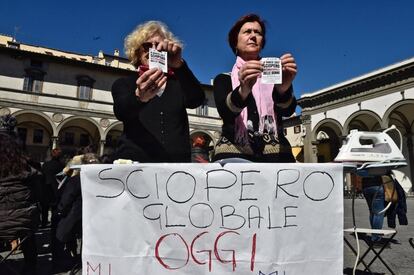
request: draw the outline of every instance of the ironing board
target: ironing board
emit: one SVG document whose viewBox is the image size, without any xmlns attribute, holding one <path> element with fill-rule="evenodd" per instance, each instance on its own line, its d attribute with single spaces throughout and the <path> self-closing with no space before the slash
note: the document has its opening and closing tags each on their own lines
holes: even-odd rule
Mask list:
<svg viewBox="0 0 414 275">
<path fill-rule="evenodd" d="M 370 267 L 378 258 L 382 263 L 388 270 L 391 274 L 395 274 L 391 267 L 389 266 L 381 256 L 381 254 L 387 246 L 393 239 L 397 233 L 397 231 L 393 229 L 380 229 L 358 228 L 349 228 L 344 230 L 344 232 L 349 233 L 356 233 L 360 236 L 369 236 L 373 234 L 377 234 L 381 236 L 386 241 L 380 244 L 382 245 L 377 251 L 374 247 L 374 243 L 370 241 L 370 238 L 358 238 L 364 240 L 368 247 L 359 259 L 357 265 L 361 263 L 365 266 L 365 271 L 372 273 Z M 357 251 L 347 239 L 344 234 L 344 240 L 348 247 L 352 250 L 355 255 L 357 255 Z M 374 258 L 367 264 L 363 259 L 371 252 L 375 254 Z"/>
</svg>

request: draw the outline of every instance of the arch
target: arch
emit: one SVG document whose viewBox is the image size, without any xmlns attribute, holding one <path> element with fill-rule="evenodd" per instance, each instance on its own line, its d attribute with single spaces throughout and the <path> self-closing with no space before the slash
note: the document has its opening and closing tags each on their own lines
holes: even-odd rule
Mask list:
<svg viewBox="0 0 414 275">
<path fill-rule="evenodd" d="M 215 141 L 216 142 L 212 134 L 209 132 L 205 130 L 200 129 L 197 129 L 190 131 L 190 139 L 194 134 L 201 133 L 208 136 L 211 140 L 213 143 L 213 145 L 215 145 Z"/>
<path fill-rule="evenodd" d="M 34 110 L 21 110 L 13 113 L 11 114 L 17 118 L 19 116 L 27 114 L 40 116 L 41 117 L 49 124 L 51 131 L 51 135 L 55 136 L 57 132 L 55 124 L 51 119 L 51 118 L 42 112 Z"/>
<path fill-rule="evenodd" d="M 100 141 L 103 142 L 104 146 L 102 144 L 101 151 L 103 155 L 108 155 L 112 154 L 115 150 L 117 146 L 119 140 L 123 132 L 123 123 L 119 121 L 116 121 L 107 128 L 104 133 L 104 140 Z"/>
<path fill-rule="evenodd" d="M 344 126 L 343 131 L 344 129 L 343 135 L 347 135 L 351 129 L 349 128 L 354 127 L 355 130 L 356 129 L 366 131 L 371 131 L 378 130 L 385 127 L 383 121 L 378 114 L 372 111 L 368 110 L 358 110 L 360 111 L 355 112 L 348 117 L 344 124 Z"/>
<path fill-rule="evenodd" d="M 59 133 L 64 126 L 74 120 L 87 121 L 91 123 L 95 126 L 98 131 L 101 138 L 102 140 L 103 135 L 103 131 L 101 127 L 98 122 L 89 117 L 77 116 L 72 116 L 65 119 L 58 125 L 57 129 L 57 133 Z"/>
<path fill-rule="evenodd" d="M 342 133 L 343 132 L 341 124 L 336 120 L 329 118 L 321 121 L 315 126 L 312 132 L 312 144 L 316 145 L 317 151 L 317 158 L 318 162 L 328 162 L 333 161 L 337 154 L 338 154 L 341 143 Z"/>
<path fill-rule="evenodd" d="M 59 146 L 62 150 L 64 158 L 72 157 L 74 154 L 79 153 L 79 149 L 86 148 L 90 149 L 97 153 L 100 149 L 100 143 L 102 139 L 103 134 L 103 130 L 96 121 L 87 117 L 73 116 L 64 120 L 58 127 L 58 138 Z"/>
<path fill-rule="evenodd" d="M 50 149 L 53 143 L 52 140 L 55 130 L 54 124 L 49 117 L 45 114 L 41 112 L 37 111 L 25 110 L 14 112 L 12 115 L 16 117 L 18 123 L 17 128 L 19 136 L 22 142 L 25 149 L 26 153 L 32 160 L 40 162 L 44 161 L 47 157 Z"/>
<path fill-rule="evenodd" d="M 312 141 L 316 141 L 316 137 L 318 133 L 318 129 L 324 125 L 326 126 L 331 124 L 339 130 L 340 131 L 336 134 L 338 135 L 342 135 L 343 134 L 343 130 L 342 126 L 339 121 L 336 120 L 331 118 L 327 118 L 318 122 L 315 126 L 312 131 Z"/>
<path fill-rule="evenodd" d="M 395 103 L 388 108 L 384 114 L 384 120 L 387 126 L 395 125 L 401 133 L 403 137 L 403 141 L 402 152 L 404 157 L 407 161 L 409 165 L 405 167 L 400 170 L 402 172 L 410 179 L 411 185 L 411 191 L 412 189 L 412 181 L 414 174 L 414 112 L 412 111 L 414 108 L 414 99 L 409 99 L 405 100 L 402 100 Z M 400 137 L 396 131 L 390 131 L 389 134 L 396 143 L 397 145 L 400 140 Z"/>
<path fill-rule="evenodd" d="M 414 112 L 412 112 L 412 108 L 406 106 L 413 105 L 414 107 L 414 99 L 409 99 L 407 100 L 402 100 L 395 103 L 388 108 L 384 114 L 383 121 L 384 119 L 385 124 L 387 127 L 393 124 L 391 120 L 392 120 L 392 114 L 395 113 L 401 118 L 401 122 L 400 125 L 395 125 L 398 127 L 404 128 L 404 130 L 412 129 L 411 130 L 411 132 L 414 132 L 414 128 L 413 130 L 414 124 Z M 394 119 L 397 120 L 397 118 Z"/>
<path fill-rule="evenodd" d="M 215 141 L 210 133 L 204 130 L 193 130 L 190 134 L 192 162 L 209 162 L 212 156 L 212 153 L 215 145 Z"/>
<path fill-rule="evenodd" d="M 122 127 L 122 130 L 120 129 L 118 130 L 122 131 L 123 131 L 123 123 L 121 121 L 117 121 L 113 123 L 109 126 L 105 130 L 103 134 L 103 139 L 105 139 L 108 133 L 112 130 L 119 127 Z M 117 130 L 119 129 L 115 129 Z"/>
</svg>

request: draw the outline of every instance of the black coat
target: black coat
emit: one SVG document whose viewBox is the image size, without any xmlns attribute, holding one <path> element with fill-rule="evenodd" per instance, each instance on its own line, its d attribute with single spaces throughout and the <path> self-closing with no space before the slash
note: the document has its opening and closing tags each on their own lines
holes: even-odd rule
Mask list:
<svg viewBox="0 0 414 275">
<path fill-rule="evenodd" d="M 396 226 L 396 217 L 398 217 L 399 223 L 401 225 L 408 225 L 407 212 L 407 205 L 405 193 L 399 182 L 395 180 L 394 183 L 398 198 L 397 202 L 392 204 L 390 208 L 386 211 L 388 227 L 393 228 L 397 227 Z"/>
<path fill-rule="evenodd" d="M 195 108 L 204 103 L 205 99 L 204 91 L 198 81 L 184 62 L 182 67 L 174 71 L 174 76 L 168 78 L 165 90 L 161 97 L 156 96 L 146 103 L 142 102 L 136 97 L 135 92 L 137 87 L 136 82 L 138 75 L 119 79 L 112 85 L 112 94 L 114 102 L 114 112 L 117 119 L 123 122 L 124 128 L 123 136 L 120 140 L 119 147 L 112 158 L 116 159 L 120 158 L 143 162 L 191 162 L 191 152 L 189 136 L 189 123 L 186 108 Z"/>
<path fill-rule="evenodd" d="M 6 240 L 15 239 L 18 237 L 23 236 L 30 232 L 32 232 L 37 228 L 39 221 L 39 216 L 37 207 L 33 202 L 33 198 L 31 192 L 31 182 L 32 178 L 35 173 L 35 170 L 28 170 L 30 171 L 25 171 L 18 175 L 13 175 L 0 179 L 0 240 Z"/>
<path fill-rule="evenodd" d="M 256 162 L 294 162 L 295 160 L 292 154 L 290 145 L 283 132 L 283 122 L 282 118 L 291 116 L 294 112 L 297 105 L 297 101 L 293 94 L 292 85 L 287 92 L 281 96 L 274 86 L 272 97 L 274 102 L 274 109 L 276 116 L 277 132 L 278 136 L 277 141 L 268 142 L 268 146 L 280 147 L 279 152 L 265 155 L 262 151 L 257 152 L 253 155 L 248 155 L 230 150 L 227 152 L 218 152 L 217 147 L 213 159 L 214 161 L 225 158 L 244 158 Z M 214 96 L 218 113 L 223 121 L 221 138 L 216 145 L 224 147 L 235 143 L 235 122 L 240 113 L 232 111 L 227 104 L 226 100 L 230 93 L 231 102 L 240 110 L 247 107 L 249 113 L 257 114 L 257 109 L 254 97 L 251 93 L 244 101 L 239 93 L 239 87 L 232 88 L 231 76 L 227 74 L 219 74 L 214 80 Z M 254 144 L 249 144 L 254 148 Z M 256 119 L 258 120 L 258 115 Z"/>
<path fill-rule="evenodd" d="M 81 232 L 82 224 L 82 202 L 81 189 L 80 176 L 78 175 L 73 177 L 72 177 L 64 184 L 63 189 L 62 195 L 58 204 L 57 209 L 60 220 L 57 227 L 56 236 L 61 242 L 66 242 L 73 238 L 76 234 Z"/>
<path fill-rule="evenodd" d="M 56 179 L 56 174 L 57 174 L 62 171 L 64 167 L 63 163 L 59 160 L 55 158 L 52 158 L 52 159 L 44 163 L 42 167 L 42 171 L 44 176 L 45 184 L 50 187 L 53 191 L 52 197 L 45 200 L 50 201 L 54 204 L 56 204 L 59 196 L 58 193 L 58 183 Z"/>
</svg>

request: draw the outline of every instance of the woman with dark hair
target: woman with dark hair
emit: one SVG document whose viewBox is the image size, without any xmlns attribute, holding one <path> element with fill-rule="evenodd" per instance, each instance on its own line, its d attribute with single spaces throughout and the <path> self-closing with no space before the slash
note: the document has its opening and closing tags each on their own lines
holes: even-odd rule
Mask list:
<svg viewBox="0 0 414 275">
<path fill-rule="evenodd" d="M 256 162 L 295 162 L 290 145 L 283 133 L 282 117 L 286 117 L 292 115 L 296 107 L 296 100 L 293 95 L 292 82 L 296 75 L 297 67 L 292 54 L 285 54 L 280 57 L 283 75 L 281 84 L 265 84 L 260 80 L 263 69 L 260 53 L 266 43 L 266 29 L 264 21 L 257 15 L 250 14 L 239 19 L 231 29 L 228 35 L 228 42 L 237 59 L 230 75 L 220 73 L 214 80 L 214 95 L 217 109 L 223 121 L 221 137 L 216 145 L 213 160 L 218 160 L 226 158 L 241 158 Z"/>
<path fill-rule="evenodd" d="M 0 117 L 0 214 L 0 240 L 13 240 L 17 238 L 24 238 L 28 236 L 21 245 L 25 261 L 24 274 L 36 274 L 37 255 L 35 237 L 34 233 L 38 225 L 39 219 L 37 208 L 33 201 L 30 185 L 31 183 L 31 178 L 36 172 L 28 163 L 27 159 L 24 155 L 18 142 L 18 138 L 14 131 L 17 122 L 14 117 L 9 115 Z"/>
</svg>

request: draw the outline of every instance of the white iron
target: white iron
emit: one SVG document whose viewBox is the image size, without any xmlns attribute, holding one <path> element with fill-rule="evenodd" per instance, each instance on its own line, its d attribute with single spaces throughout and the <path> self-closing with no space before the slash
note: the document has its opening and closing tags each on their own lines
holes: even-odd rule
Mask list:
<svg viewBox="0 0 414 275">
<path fill-rule="evenodd" d="M 355 130 L 351 130 L 350 134 L 346 138 L 337 156 L 334 161 L 337 162 L 353 163 L 362 166 L 359 168 L 372 169 L 378 168 L 380 174 L 385 170 L 395 169 L 401 167 L 406 166 L 407 164 L 405 159 L 401 152 L 402 146 L 402 137 L 400 131 L 393 125 L 382 132 L 367 132 Z M 396 130 L 400 136 L 400 147 L 399 149 L 387 132 L 391 130 Z"/>
</svg>

